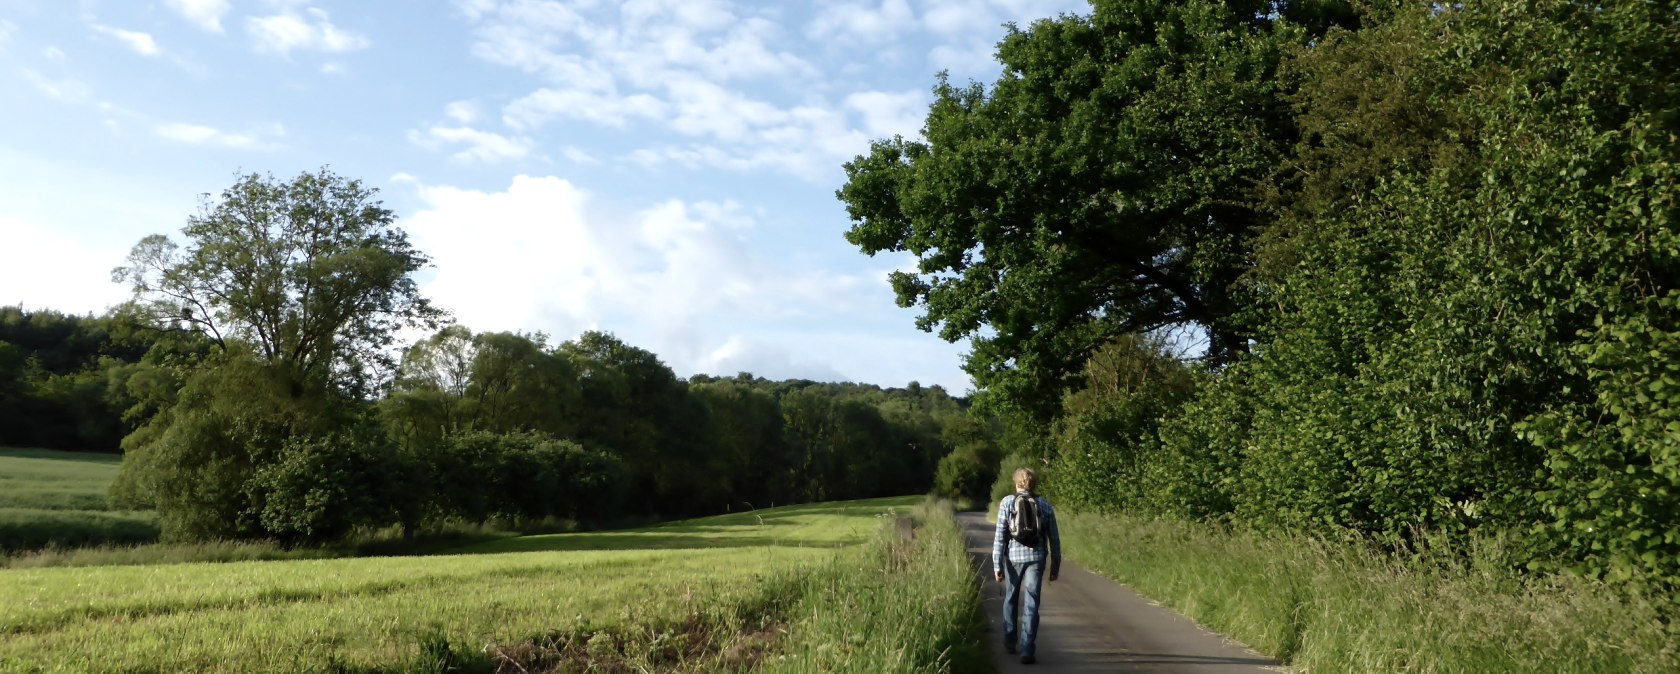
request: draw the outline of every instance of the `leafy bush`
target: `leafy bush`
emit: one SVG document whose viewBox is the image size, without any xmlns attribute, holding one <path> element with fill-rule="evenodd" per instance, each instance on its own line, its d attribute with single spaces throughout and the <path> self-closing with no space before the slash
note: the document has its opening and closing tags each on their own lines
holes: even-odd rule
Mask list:
<svg viewBox="0 0 1680 674">
<path fill-rule="evenodd" d="M 953 452 L 940 461 L 935 479 L 934 495 L 940 498 L 978 502 L 986 499 L 988 490 L 993 478 L 990 467 L 973 447 L 966 447 Z"/>
</svg>

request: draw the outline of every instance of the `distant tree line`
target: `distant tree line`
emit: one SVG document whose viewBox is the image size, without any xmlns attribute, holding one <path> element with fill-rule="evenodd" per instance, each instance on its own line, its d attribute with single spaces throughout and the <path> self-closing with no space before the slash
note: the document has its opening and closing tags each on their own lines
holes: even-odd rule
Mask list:
<svg viewBox="0 0 1680 674">
<path fill-rule="evenodd" d="M 975 344 L 966 366 L 984 392 L 976 404 L 1010 421 L 1004 444 L 1022 460 L 1048 467 L 1050 488 L 1068 503 L 1340 536 L 1353 532 L 1401 549 L 1432 540 L 1502 539 L 1524 567 L 1680 584 L 1680 243 L 1680 15 L 1674 2 L 1538 0 L 1455 3 L 1093 0 L 1091 14 L 1043 20 L 1011 33 L 997 48 L 1004 72 L 992 85 L 937 83 L 924 138 L 883 140 L 850 164 L 841 196 L 855 223 L 847 237 L 865 252 L 910 251 L 920 266 L 893 276 L 901 304 L 923 307 L 922 326 Z M 1183 361 L 1184 334 L 1205 336 L 1202 359 Z"/>
<path fill-rule="evenodd" d="M 936 386 L 885 389 L 870 385 L 767 380 L 750 376 L 680 378 L 654 354 L 596 330 L 554 345 L 542 334 L 478 333 L 451 323 L 418 292 L 411 275 L 428 263 L 367 187 L 324 170 L 285 181 L 262 175 L 245 175 L 189 218 L 180 240 L 160 235 L 143 238 L 113 275 L 133 288 L 134 299 L 103 316 L 71 316 L 48 310 L 0 309 L 0 444 L 88 451 L 123 450 L 125 457 L 112 493 L 114 506 L 157 510 L 165 538 L 176 540 L 271 538 L 293 543 L 327 543 L 359 530 L 399 526 L 408 535 L 458 523 L 526 527 L 583 526 L 742 510 L 789 503 L 927 492 L 938 477 L 947 493 L 982 494 L 996 459 L 993 426 L 968 414 L 967 403 Z M 434 331 L 406 349 L 393 344 L 399 330 Z"/>
<path fill-rule="evenodd" d="M 30 310 L 20 307 L 0 307 L 0 446 L 37 447 L 75 451 L 116 452 L 123 436 L 134 427 L 136 391 L 153 385 L 156 361 L 203 347 L 192 340 L 145 330 L 116 314 L 101 316 L 67 314 L 49 309 Z"/>
</svg>

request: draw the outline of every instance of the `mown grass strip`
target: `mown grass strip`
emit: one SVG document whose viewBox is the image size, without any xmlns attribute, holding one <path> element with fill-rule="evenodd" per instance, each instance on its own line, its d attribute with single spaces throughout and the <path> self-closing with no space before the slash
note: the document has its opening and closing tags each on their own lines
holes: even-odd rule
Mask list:
<svg viewBox="0 0 1680 674">
<path fill-rule="evenodd" d="M 1680 630 L 1662 610 L 1672 600 L 1626 595 L 1597 582 L 1568 576 L 1522 577 L 1497 561 L 1494 551 L 1459 567 L 1400 561 L 1364 548 L 1294 536 L 1267 536 L 1172 520 L 1067 513 L 1061 527 L 1069 558 L 1171 607 L 1205 625 L 1313 674 L 1386 672 L 1490 674 L 1540 672 L 1595 674 L 1610 672 L 1669 673 L 1680 671 Z"/>
</svg>

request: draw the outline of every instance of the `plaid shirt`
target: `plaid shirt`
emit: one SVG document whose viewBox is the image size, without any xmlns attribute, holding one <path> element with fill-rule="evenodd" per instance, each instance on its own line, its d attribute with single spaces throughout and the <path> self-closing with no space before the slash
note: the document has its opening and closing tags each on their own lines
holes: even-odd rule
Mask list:
<svg viewBox="0 0 1680 674">
<path fill-rule="evenodd" d="M 1017 498 L 1026 492 L 1018 492 L 1017 494 L 1006 496 L 1000 501 L 992 552 L 992 565 L 995 573 L 1002 570 L 1001 562 L 1006 544 L 1008 548 L 1009 560 L 1017 564 L 1044 560 L 1048 554 L 1050 561 L 1049 571 L 1053 575 L 1058 575 L 1062 556 L 1060 547 L 1059 532 L 1053 508 L 1045 498 L 1035 496 L 1039 509 L 1042 534 L 1041 538 L 1048 541 L 1048 551 L 1044 546 L 1033 548 L 1022 545 L 1008 538 L 1007 523 Z"/>
</svg>

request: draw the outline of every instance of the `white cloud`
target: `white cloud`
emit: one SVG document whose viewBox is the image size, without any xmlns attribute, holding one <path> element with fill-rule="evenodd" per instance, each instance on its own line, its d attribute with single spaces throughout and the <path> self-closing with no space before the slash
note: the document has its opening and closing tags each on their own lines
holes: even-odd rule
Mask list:
<svg viewBox="0 0 1680 674">
<path fill-rule="evenodd" d="M 669 104 L 645 93 L 622 97 L 611 91 L 602 92 L 579 89 L 542 88 L 510 104 L 503 110 L 503 122 L 516 129 L 538 128 L 556 117 L 582 120 L 613 127 L 622 127 L 629 121 L 636 118 L 659 119 L 667 116 Z"/>
<path fill-rule="evenodd" d="M 938 45 L 929 51 L 928 60 L 938 68 L 949 72 L 953 82 L 959 82 L 973 79 L 980 80 L 988 80 L 995 76 L 1000 69 L 996 59 L 996 45 L 959 43 Z"/>
<path fill-rule="evenodd" d="M 67 59 L 67 54 L 56 46 L 49 46 L 42 50 L 42 56 L 48 60 L 57 61 L 63 61 Z"/>
<path fill-rule="evenodd" d="M 845 98 L 845 107 L 861 114 L 864 122 L 864 132 L 872 138 L 887 138 L 898 134 L 912 139 L 919 135 L 927 113 L 928 96 L 920 91 L 892 92 L 869 91 L 850 94 Z"/>
<path fill-rule="evenodd" d="M 515 2 L 457 2 L 457 7 L 476 24 L 473 52 L 479 59 L 537 75 L 549 82 L 504 107 L 501 120 L 511 128 L 531 133 L 559 119 L 616 128 L 648 123 L 693 139 L 690 144 L 648 147 L 629 152 L 628 160 L 643 165 L 709 166 L 737 170 L 780 168 L 817 181 L 832 176 L 841 161 L 865 149 L 868 138 L 851 125 L 846 112 L 813 92 L 821 89 L 821 73 L 791 49 L 790 39 L 773 19 L 780 18 L 778 7 L 711 0 L 631 0 L 616 3 L 519 0 Z"/>
<path fill-rule="evenodd" d="M 260 150 L 273 149 L 276 145 L 259 135 L 229 132 L 208 126 L 183 123 L 169 123 L 155 127 L 153 131 L 156 135 L 171 140 L 188 144 L 216 146 L 232 149 L 251 150 Z M 265 129 L 263 135 L 280 136 L 284 135 L 284 129 L 275 124 Z"/>
<path fill-rule="evenodd" d="M 173 11 L 204 29 L 219 33 L 224 31 L 220 19 L 230 10 L 230 3 L 226 0 L 168 0 L 167 4 Z"/>
<path fill-rule="evenodd" d="M 788 348 L 766 340 L 738 335 L 731 335 L 723 344 L 706 355 L 697 366 L 698 371 L 719 376 L 731 376 L 736 373 L 745 372 L 774 379 L 792 379 L 801 378 L 816 381 L 845 381 L 853 379 L 831 365 L 816 363 L 795 357 Z"/>
<path fill-rule="evenodd" d="M 921 25 L 938 41 L 926 54 L 932 70 L 949 70 L 954 81 L 961 82 L 970 79 L 989 80 L 997 74 L 999 67 L 995 59 L 996 41 L 1004 37 L 1000 26 L 1009 22 L 1026 29 L 1033 21 L 1065 14 L 1089 14 L 1091 10 L 1086 0 L 924 0 Z M 988 36 L 980 40 L 975 36 Z"/>
<path fill-rule="evenodd" d="M 150 34 L 142 32 L 120 29 L 96 24 L 91 27 L 97 32 L 114 37 L 135 52 L 147 56 L 157 56 L 162 52 Z"/>
<path fill-rule="evenodd" d="M 561 151 L 562 156 L 574 163 L 582 165 L 588 165 L 599 164 L 601 161 L 588 152 L 575 146 L 566 146 Z"/>
<path fill-rule="evenodd" d="M 907 0 L 882 0 L 877 4 L 866 2 L 841 2 L 825 4 L 806 27 L 805 34 L 810 38 L 824 40 L 837 40 L 868 44 L 886 42 L 916 27 L 916 18 Z"/>
<path fill-rule="evenodd" d="M 470 20 L 477 20 L 486 13 L 494 10 L 497 5 L 497 0 L 456 0 L 455 4 L 460 11 Z"/>
<path fill-rule="evenodd" d="M 435 269 L 421 291 L 474 330 L 543 330 L 564 340 L 597 325 L 658 354 L 680 372 L 723 371 L 728 375 L 743 367 L 768 376 L 808 376 L 832 379 L 847 367 L 787 358 L 802 347 L 802 332 L 884 298 L 858 292 L 867 279 L 793 267 L 755 252 L 737 233 L 753 219 L 735 203 L 667 200 L 630 215 L 604 216 L 596 212 L 589 194 L 562 178 L 521 176 L 501 193 L 447 187 L 419 187 L 422 209 L 402 220 L 416 247 L 432 256 Z M 844 352 L 805 351 L 835 362 L 853 360 Z"/>
<path fill-rule="evenodd" d="M 40 91 L 52 99 L 74 104 L 81 104 L 90 102 L 93 96 L 91 88 L 78 80 L 70 79 L 54 79 L 29 68 L 20 68 L 19 73 Z"/>
<path fill-rule="evenodd" d="M 30 309 L 50 309 L 76 313 L 99 312 L 126 299 L 128 292 L 124 287 L 110 281 L 110 269 L 121 263 L 129 241 L 111 241 L 95 243 L 66 234 L 71 228 L 38 224 L 0 213 L 0 230 L 6 233 L 6 246 L 0 246 L 0 305 L 23 304 Z"/>
<path fill-rule="evenodd" d="M 10 41 L 12 36 L 17 30 L 16 25 L 4 18 L 0 18 L 0 53 L 4 53 L 7 45 Z"/>
<path fill-rule="evenodd" d="M 505 136 L 464 126 L 453 127 L 434 125 L 422 131 L 416 130 L 409 133 L 410 140 L 424 147 L 436 147 L 443 144 L 467 144 L 466 148 L 452 155 L 454 159 L 490 163 L 498 161 L 523 158 L 529 155 L 535 144 L 530 138 Z"/>
<path fill-rule="evenodd" d="M 253 46 L 257 51 L 286 55 L 295 50 L 316 51 L 334 53 L 354 51 L 368 47 L 371 43 L 365 36 L 342 29 L 332 24 L 328 12 L 312 7 L 297 8 L 296 3 L 285 3 L 277 14 L 247 19 L 246 29 L 253 40 Z"/>
<path fill-rule="evenodd" d="M 471 124 L 476 122 L 480 116 L 477 105 L 470 101 L 453 101 L 445 106 L 445 115 L 461 124 Z"/>
</svg>

